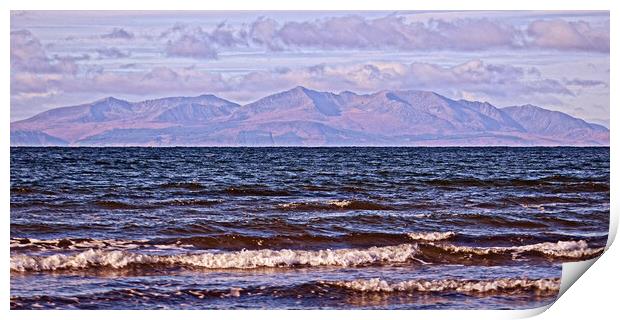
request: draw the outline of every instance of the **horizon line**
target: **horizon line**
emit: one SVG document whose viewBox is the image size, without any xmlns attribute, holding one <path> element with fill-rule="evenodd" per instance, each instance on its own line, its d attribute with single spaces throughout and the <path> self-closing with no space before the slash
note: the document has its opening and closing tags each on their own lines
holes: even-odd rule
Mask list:
<svg viewBox="0 0 620 320">
<path fill-rule="evenodd" d="M 271 145 L 273 146 L 265 145 L 201 145 L 192 146 L 184 145 L 161 145 L 157 146 L 137 145 L 112 146 L 108 145 L 21 145 L 10 145 L 11 148 L 306 148 L 310 149 L 321 148 L 610 148 L 610 145 L 593 145 L 585 144 L 583 145 L 485 145 L 417 145 L 419 146 L 411 145 Z"/>
</svg>

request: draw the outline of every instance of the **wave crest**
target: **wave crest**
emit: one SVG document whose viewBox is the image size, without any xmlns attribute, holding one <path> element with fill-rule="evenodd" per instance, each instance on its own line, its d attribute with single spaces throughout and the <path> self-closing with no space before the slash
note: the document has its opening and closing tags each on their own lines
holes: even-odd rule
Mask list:
<svg viewBox="0 0 620 320">
<path fill-rule="evenodd" d="M 323 282 L 324 284 L 362 292 L 406 292 L 410 291 L 425 292 L 438 292 L 451 291 L 465 293 L 480 293 L 510 291 L 532 291 L 558 293 L 560 286 L 560 279 L 556 278 L 546 278 L 533 280 L 525 278 L 519 279 L 504 278 L 489 280 L 469 280 L 451 279 L 429 280 L 412 280 L 390 283 L 384 280 L 377 278 L 370 279 L 361 279 L 350 281 L 343 281 Z"/>
<path fill-rule="evenodd" d="M 417 233 L 413 232 L 415 233 L 407 233 L 408 237 L 414 240 L 433 241 L 446 240 L 455 236 L 455 232 L 421 232 Z"/>
<path fill-rule="evenodd" d="M 451 244 L 433 244 L 446 251 L 457 253 L 468 253 L 480 255 L 497 254 L 502 254 L 511 253 L 513 256 L 525 253 L 540 253 L 550 257 L 565 258 L 580 258 L 596 256 L 602 253 L 605 248 L 590 248 L 585 240 L 577 241 L 558 241 L 557 243 L 547 242 L 521 246 L 501 247 L 477 247 L 459 246 Z"/>
<path fill-rule="evenodd" d="M 354 249 L 320 250 L 314 251 L 285 249 L 281 250 L 244 250 L 235 252 L 167 255 L 151 255 L 135 253 L 124 251 L 110 251 L 90 249 L 75 255 L 56 254 L 49 256 L 39 256 L 17 255 L 12 256 L 10 263 L 12 271 L 22 272 L 31 271 L 48 271 L 68 269 L 79 269 L 103 267 L 109 267 L 118 269 L 135 265 L 139 266 L 158 265 L 197 267 L 213 269 L 244 269 L 266 267 L 329 266 L 351 267 L 379 263 L 401 263 L 413 258 L 418 251 L 416 245 L 408 244 L 403 244 L 397 246 L 373 247 L 366 249 Z"/>
<path fill-rule="evenodd" d="M 52 239 L 45 240 L 30 238 L 10 238 L 10 246 L 11 250 L 24 249 L 36 249 L 40 250 L 59 249 L 67 249 L 71 250 L 82 249 L 127 249 L 137 249 L 148 245 L 149 240 L 124 240 L 106 239 L 102 240 L 98 239 L 82 238 Z"/>
</svg>

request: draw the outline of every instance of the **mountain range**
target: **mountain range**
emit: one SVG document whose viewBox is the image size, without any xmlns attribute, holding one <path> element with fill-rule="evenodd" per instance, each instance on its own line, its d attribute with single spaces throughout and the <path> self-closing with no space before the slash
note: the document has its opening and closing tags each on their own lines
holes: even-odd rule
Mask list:
<svg viewBox="0 0 620 320">
<path fill-rule="evenodd" d="M 245 105 L 241 105 L 212 95 L 202 95 L 194 97 L 172 97 L 136 102 L 130 102 L 110 97 L 86 104 L 52 109 L 29 118 L 11 123 L 11 146 L 337 146 L 508 146 L 609 145 L 609 130 L 603 126 L 590 123 L 563 113 L 531 105 L 514 106 L 499 108 L 485 102 L 450 99 L 434 92 L 410 90 L 404 91 L 381 91 L 370 94 L 358 94 L 348 91 L 337 93 L 315 91 L 302 87 L 296 87 L 290 90 L 274 94 Z"/>
</svg>

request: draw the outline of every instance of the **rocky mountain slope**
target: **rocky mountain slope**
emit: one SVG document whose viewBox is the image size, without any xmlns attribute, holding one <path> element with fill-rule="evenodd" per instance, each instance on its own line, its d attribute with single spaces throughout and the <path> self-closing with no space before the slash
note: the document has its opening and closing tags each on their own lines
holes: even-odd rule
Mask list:
<svg viewBox="0 0 620 320">
<path fill-rule="evenodd" d="M 602 126 L 585 122 L 567 114 L 530 105 L 498 108 L 488 103 L 452 99 L 427 91 L 384 91 L 362 95 L 347 91 L 339 93 L 321 92 L 298 86 L 290 90 L 274 94 L 243 106 L 211 95 L 203 95 L 196 97 L 174 97 L 143 101 L 134 103 L 110 97 L 87 104 L 53 109 L 11 124 L 11 145 L 130 146 L 272 146 L 289 145 L 312 146 L 384 145 L 431 146 L 477 146 L 500 145 L 517 146 L 540 145 L 609 145 L 609 130 Z"/>
</svg>

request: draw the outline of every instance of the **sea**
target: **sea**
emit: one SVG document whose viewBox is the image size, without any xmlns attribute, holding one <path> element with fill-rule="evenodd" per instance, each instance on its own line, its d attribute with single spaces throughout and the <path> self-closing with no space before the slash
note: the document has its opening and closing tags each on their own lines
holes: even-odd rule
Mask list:
<svg viewBox="0 0 620 320">
<path fill-rule="evenodd" d="M 11 147 L 10 158 L 10 309 L 528 309 L 550 304 L 558 297 L 563 263 L 590 259 L 602 255 L 608 236 L 610 209 L 609 148 L 535 147 L 506 148 L 498 147 L 438 148 L 360 147 L 311 148 L 295 147 L 253 148 Z"/>
</svg>

